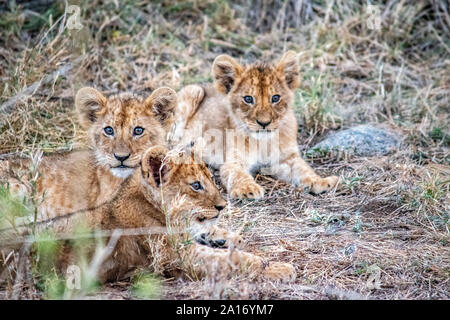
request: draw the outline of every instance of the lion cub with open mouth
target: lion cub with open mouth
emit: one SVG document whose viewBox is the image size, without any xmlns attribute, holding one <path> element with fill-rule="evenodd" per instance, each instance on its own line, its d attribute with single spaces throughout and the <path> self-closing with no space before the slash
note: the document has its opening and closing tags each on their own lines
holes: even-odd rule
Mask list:
<svg viewBox="0 0 450 320">
<path fill-rule="evenodd" d="M 252 178 L 252 173 L 259 171 L 273 175 L 279 179 L 297 186 L 305 187 L 316 194 L 331 190 L 338 182 L 338 177 L 332 176 L 322 179 L 300 156 L 297 144 L 297 122 L 291 105 L 294 95 L 293 90 L 299 86 L 299 66 L 295 52 L 288 50 L 277 64 L 259 62 L 249 65 L 242 65 L 228 55 L 220 55 L 215 59 L 212 69 L 215 87 L 192 85 L 183 88 L 178 94 L 178 104 L 175 114 L 175 123 L 171 139 L 172 143 L 187 142 L 201 136 L 205 144 L 203 155 L 205 162 L 216 168 L 220 168 L 220 176 L 231 197 L 236 198 L 262 198 L 265 190 Z"/>
</svg>

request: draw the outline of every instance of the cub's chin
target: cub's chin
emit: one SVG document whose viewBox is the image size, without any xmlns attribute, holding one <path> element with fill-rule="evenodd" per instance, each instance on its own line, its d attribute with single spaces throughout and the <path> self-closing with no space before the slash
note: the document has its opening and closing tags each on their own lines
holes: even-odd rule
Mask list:
<svg viewBox="0 0 450 320">
<path fill-rule="evenodd" d="M 119 168 L 121 167 L 117 167 L 115 168 L 111 168 L 111 172 L 114 176 L 119 178 L 124 179 L 133 174 L 134 168 L 127 167 Z"/>
</svg>

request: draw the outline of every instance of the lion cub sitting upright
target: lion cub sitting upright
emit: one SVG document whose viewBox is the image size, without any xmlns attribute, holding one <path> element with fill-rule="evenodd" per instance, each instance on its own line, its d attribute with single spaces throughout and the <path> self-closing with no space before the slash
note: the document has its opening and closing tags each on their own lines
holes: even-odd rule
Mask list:
<svg viewBox="0 0 450 320">
<path fill-rule="evenodd" d="M 165 145 L 167 133 L 173 122 L 173 114 L 177 100 L 176 91 L 166 87 L 159 88 L 146 98 L 126 92 L 106 97 L 95 88 L 85 87 L 78 91 L 75 98 L 75 106 L 81 123 L 87 133 L 89 140 L 89 149 L 54 155 L 49 155 L 42 158 L 38 166 L 39 177 L 36 182 L 39 208 L 38 220 L 43 220 L 90 208 L 94 208 L 110 200 L 123 182 L 140 164 L 143 153 L 152 145 Z M 4 179 L 14 193 L 28 196 L 31 192 L 30 182 L 28 179 L 29 169 L 33 164 L 27 159 L 0 160 L 0 184 Z"/>
<path fill-rule="evenodd" d="M 230 56 L 220 55 L 214 61 L 212 70 L 215 87 L 211 86 L 202 87 L 195 85 L 185 87 L 178 94 L 178 104 L 175 114 L 175 124 L 171 139 L 172 143 L 187 142 L 202 136 L 205 144 L 203 158 L 209 165 L 220 169 L 220 176 L 231 197 L 236 198 L 262 198 L 265 190 L 256 183 L 251 174 L 262 169 L 280 179 L 294 185 L 309 188 L 312 193 L 321 193 L 334 187 L 339 179 L 335 176 L 321 178 L 300 156 L 297 144 L 297 123 L 291 103 L 294 95 L 293 90 L 299 86 L 299 66 L 295 52 L 287 51 L 278 64 L 258 62 L 250 65 L 241 65 Z"/>
</svg>

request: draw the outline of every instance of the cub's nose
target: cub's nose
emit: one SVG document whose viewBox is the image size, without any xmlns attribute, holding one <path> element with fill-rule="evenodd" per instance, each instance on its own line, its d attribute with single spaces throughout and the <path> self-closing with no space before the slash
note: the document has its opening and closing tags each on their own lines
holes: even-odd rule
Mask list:
<svg viewBox="0 0 450 320">
<path fill-rule="evenodd" d="M 271 122 L 271 120 L 264 122 L 257 120 L 256 121 L 264 130 Z"/>
<path fill-rule="evenodd" d="M 225 207 L 224 205 L 214 205 L 215 208 L 219 211 L 223 210 Z"/>
<path fill-rule="evenodd" d="M 114 156 L 118 161 L 123 162 L 129 158 L 130 156 L 130 154 L 114 154 Z"/>
</svg>

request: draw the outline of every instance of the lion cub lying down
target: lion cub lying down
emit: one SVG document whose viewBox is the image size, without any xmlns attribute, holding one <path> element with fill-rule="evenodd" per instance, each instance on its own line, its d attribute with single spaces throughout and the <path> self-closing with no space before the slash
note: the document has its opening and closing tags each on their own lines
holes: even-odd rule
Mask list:
<svg viewBox="0 0 450 320">
<path fill-rule="evenodd" d="M 277 64 L 259 62 L 249 65 L 242 65 L 228 55 L 220 55 L 215 59 L 212 70 L 215 87 L 191 85 L 184 88 L 178 93 L 178 104 L 175 114 L 175 125 L 171 143 L 195 141 L 199 136 L 203 136 L 206 146 L 203 156 L 206 163 L 220 169 L 221 180 L 232 198 L 262 198 L 265 190 L 256 183 L 251 174 L 262 169 L 279 179 L 297 186 L 307 187 L 313 193 L 321 193 L 331 189 L 338 183 L 338 177 L 332 176 L 322 179 L 300 156 L 297 144 L 297 122 L 291 105 L 294 97 L 293 90 L 299 86 L 299 67 L 295 52 L 288 51 Z"/>
<path fill-rule="evenodd" d="M 145 232 L 139 235 L 123 236 L 118 240 L 113 252 L 102 264 L 98 276 L 101 281 L 113 281 L 125 276 L 129 271 L 136 267 L 153 265 L 155 270 L 168 274 L 188 273 L 191 278 L 198 278 L 216 269 L 229 274 L 234 272 L 243 273 L 253 278 L 261 277 L 274 280 L 291 281 L 295 279 L 296 273 L 293 266 L 286 263 L 266 262 L 260 257 L 237 249 L 242 239 L 237 235 L 215 227 L 220 211 L 225 208 L 226 202 L 221 196 L 205 163 L 196 163 L 190 151 L 168 151 L 165 147 L 157 146 L 150 148 L 142 158 L 141 167 L 128 179 L 124 183 L 115 198 L 109 203 L 93 210 L 81 212 L 40 223 L 40 228 L 51 228 L 59 235 L 73 232 L 78 224 L 86 225 L 91 229 L 100 230 L 150 228 L 150 236 Z M 73 256 L 69 252 L 61 258 L 60 266 L 62 270 L 71 264 Z M 152 228 L 158 230 L 162 228 L 166 233 L 151 234 Z M 232 247 L 227 250 L 213 247 Z"/>
</svg>

